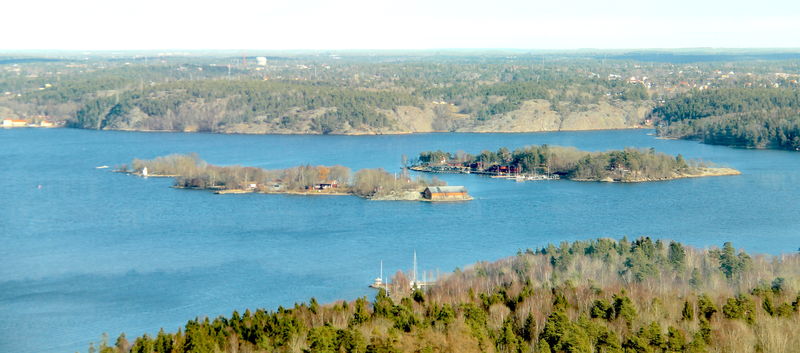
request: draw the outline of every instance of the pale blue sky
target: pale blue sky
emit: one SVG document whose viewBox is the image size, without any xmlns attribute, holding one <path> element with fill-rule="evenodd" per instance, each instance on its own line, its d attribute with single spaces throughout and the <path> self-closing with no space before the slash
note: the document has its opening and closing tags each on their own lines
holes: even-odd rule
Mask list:
<svg viewBox="0 0 800 353">
<path fill-rule="evenodd" d="M 769 47 L 800 48 L 800 1 L 780 1 L 768 0 L 743 2 L 712 0 L 649 1 L 645 0 L 566 0 L 560 1 L 490 0 L 482 1 L 460 0 L 422 1 L 418 0 L 380 1 L 355 0 L 327 1 L 318 0 L 298 1 L 265 0 L 259 1 L 112 0 L 42 1 L 28 0 L 3 5 L 3 19 L 0 23 L 0 49 L 65 49 L 69 50 L 168 49 L 391 49 L 482 48 L 560 49 L 593 48 Z"/>
</svg>

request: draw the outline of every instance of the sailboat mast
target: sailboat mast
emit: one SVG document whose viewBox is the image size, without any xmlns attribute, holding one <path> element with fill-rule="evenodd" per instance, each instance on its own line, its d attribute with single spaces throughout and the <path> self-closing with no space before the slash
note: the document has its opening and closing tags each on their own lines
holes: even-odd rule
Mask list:
<svg viewBox="0 0 800 353">
<path fill-rule="evenodd" d="M 417 284 L 417 260 L 416 251 L 414 251 L 413 256 L 413 266 L 412 283 Z"/>
</svg>

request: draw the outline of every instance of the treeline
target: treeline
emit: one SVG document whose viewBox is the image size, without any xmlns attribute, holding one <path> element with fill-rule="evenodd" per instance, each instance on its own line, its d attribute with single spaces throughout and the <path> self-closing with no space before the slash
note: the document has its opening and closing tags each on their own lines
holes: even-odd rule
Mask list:
<svg viewBox="0 0 800 353">
<path fill-rule="evenodd" d="M 648 91 L 642 84 L 630 84 L 618 81 L 611 81 L 589 77 L 565 74 L 560 72 L 546 72 L 521 69 L 513 72 L 508 81 L 503 81 L 491 84 L 455 84 L 442 87 L 421 88 L 422 96 L 431 99 L 440 99 L 454 103 L 459 109 L 460 113 L 472 115 L 479 120 L 488 120 L 495 116 L 519 109 L 526 100 L 548 100 L 551 104 L 551 109 L 558 111 L 566 110 L 585 111 L 591 105 L 606 100 L 608 96 L 619 100 L 637 102 L 649 99 Z"/>
<path fill-rule="evenodd" d="M 430 103 L 444 101 L 452 106 L 452 110 L 436 112 L 440 121 L 437 130 L 448 130 L 453 121 L 478 123 L 518 109 L 529 99 L 547 99 L 558 113 L 589 110 L 599 102 L 637 102 L 648 99 L 649 91 L 643 84 L 605 79 L 609 73 L 638 72 L 643 69 L 624 62 L 601 65 L 596 61 L 562 58 L 544 63 L 544 57 L 526 57 L 512 60 L 502 57 L 398 57 L 377 59 L 366 56 L 334 61 L 312 57 L 270 58 L 270 65 L 263 67 L 216 58 L 193 58 L 191 63 L 179 58 L 160 58 L 150 63 L 139 61 L 131 63 L 94 61 L 76 64 L 67 62 L 44 67 L 30 66 L 31 75 L 9 75 L 0 71 L 0 91 L 13 93 L 0 99 L 0 107 L 6 107 L 20 116 L 44 115 L 57 120 L 69 119 L 72 127 L 92 129 L 115 129 L 224 132 L 236 131 L 261 132 L 337 133 L 403 131 L 408 126 L 396 127 L 396 117 L 386 113 L 402 106 L 427 107 L 429 115 L 436 107 Z"/>
<path fill-rule="evenodd" d="M 118 129 L 185 130 L 219 132 L 227 125 L 243 123 L 261 124 L 266 123 L 287 129 L 308 129 L 313 132 L 322 133 L 340 132 L 352 128 L 366 129 L 391 127 L 391 121 L 378 109 L 391 110 L 400 105 L 419 105 L 420 101 L 407 94 L 383 90 L 364 90 L 336 87 L 319 83 L 281 82 L 257 80 L 216 80 L 180 81 L 157 85 L 141 90 L 131 90 L 119 96 L 102 97 L 86 102 L 76 114 L 75 126 L 96 129 Z"/>
<path fill-rule="evenodd" d="M 251 124 L 269 127 L 273 131 L 299 131 L 324 134 L 354 131 L 377 131 L 395 128 L 394 121 L 385 114 L 402 106 L 414 106 L 422 109 L 426 102 L 444 100 L 453 104 L 456 112 L 478 120 L 484 120 L 519 109 L 526 100 L 541 99 L 550 101 L 554 110 L 586 110 L 588 106 L 606 99 L 606 93 L 612 91 L 618 99 L 639 101 L 647 98 L 646 89 L 640 85 L 621 84 L 602 80 L 574 80 L 563 82 L 549 80 L 459 84 L 443 88 L 430 88 L 425 86 L 365 88 L 354 85 L 336 85 L 331 82 L 307 81 L 282 81 L 206 79 L 197 81 L 180 81 L 158 84 L 139 89 L 133 88 L 122 93 L 85 100 L 75 114 L 73 126 L 83 128 L 222 132 L 235 124 Z"/>
<path fill-rule="evenodd" d="M 665 99 L 667 103 L 653 112 L 657 116 L 675 116 L 683 120 L 745 109 L 760 114 L 763 107 L 782 105 L 785 97 L 751 99 L 754 91 L 791 91 L 797 88 L 797 76 L 782 73 L 796 71 L 797 61 L 737 61 L 733 63 L 661 63 L 602 58 L 596 55 L 464 55 L 395 55 L 298 56 L 268 57 L 268 65 L 255 65 L 255 58 L 223 57 L 175 57 L 104 59 L 20 64 L 13 70 L 0 70 L 0 107 L 19 117 L 47 116 L 50 120 L 70 120 L 72 126 L 78 128 L 187 131 L 274 133 L 369 133 L 418 131 L 420 119 L 426 120 L 425 130 L 446 131 L 492 125 L 503 115 L 520 109 L 527 100 L 545 100 L 550 103 L 550 109 L 563 118 L 579 112 L 609 109 L 608 105 L 626 111 L 626 126 L 638 126 L 645 121 L 639 111 Z M 394 111 L 399 107 L 425 108 L 413 113 Z M 692 87 L 704 88 L 703 92 L 680 95 Z M 696 104 L 681 101 L 690 95 Z M 717 91 L 723 92 L 714 97 L 706 93 Z M 765 89 L 776 85 L 781 89 Z"/>
<path fill-rule="evenodd" d="M 183 155 L 175 154 L 148 160 L 134 159 L 130 166 L 124 165 L 120 167 L 120 171 L 131 172 L 143 175 L 146 167 L 148 176 L 167 176 L 176 178 L 176 187 L 198 189 L 225 190 L 246 190 L 262 192 L 291 192 L 313 190 L 324 190 L 348 193 L 367 198 L 372 198 L 407 192 L 420 192 L 429 185 L 445 185 L 441 180 L 419 178 L 413 179 L 406 175 L 391 174 L 383 169 L 362 169 L 354 173 L 348 168 L 340 165 L 328 166 L 316 166 L 306 165 L 283 169 L 268 169 L 240 166 L 218 166 L 207 163 L 194 154 Z"/>
<path fill-rule="evenodd" d="M 697 139 L 706 143 L 757 148 L 768 148 L 800 150 L 800 92 L 796 89 L 758 89 L 739 88 L 712 90 L 688 93 L 670 100 L 661 106 L 654 108 L 651 115 L 660 121 L 658 131 L 661 135 L 679 138 Z"/>
<path fill-rule="evenodd" d="M 549 245 L 540 249 L 521 251 L 515 256 L 492 263 L 479 263 L 464 271 L 459 270 L 426 290 L 394 286 L 390 296 L 382 289 L 371 302 L 364 298 L 321 305 L 314 299 L 275 311 L 260 309 L 213 319 L 197 318 L 176 332 L 129 338 L 122 334 L 112 345 L 107 338 L 89 350 L 102 353 L 205 352 L 537 352 L 613 353 L 642 352 L 794 352 L 800 343 L 800 337 L 795 334 L 800 321 L 800 258 L 797 254 L 774 256 L 765 255 L 751 256 L 725 243 L 722 249 L 697 250 L 678 243 L 642 238 L 631 241 L 603 239 Z"/>
<path fill-rule="evenodd" d="M 0 100 L 0 106 L 8 108 L 21 117 L 36 115 L 43 115 L 52 120 L 71 120 L 74 126 L 76 113 L 85 105 L 97 99 L 111 97 L 115 100 L 133 90 L 143 90 L 164 83 L 176 81 L 213 79 L 222 76 L 224 68 L 207 65 L 194 64 L 172 65 L 159 63 L 147 65 L 120 65 L 120 63 L 106 63 L 93 61 L 77 63 L 66 61 L 62 63 L 28 67 L 30 73 L 25 76 L 4 75 L 0 71 L 0 91 L 20 94 L 5 96 L 12 99 Z"/>
<path fill-rule="evenodd" d="M 508 173 L 537 174 L 556 174 L 570 179 L 581 180 L 600 180 L 609 179 L 621 181 L 655 180 L 672 178 L 678 175 L 696 172 L 702 165 L 695 161 L 687 161 L 680 155 L 672 156 L 649 149 L 626 148 L 622 150 L 599 152 L 582 151 L 572 147 L 567 147 L 543 145 L 539 146 L 534 145 L 515 149 L 513 152 L 504 147 L 495 152 L 486 150 L 477 155 L 462 152 L 452 153 L 440 151 L 422 152 L 415 163 L 424 166 L 453 165 L 477 171 L 491 171 Z"/>
</svg>

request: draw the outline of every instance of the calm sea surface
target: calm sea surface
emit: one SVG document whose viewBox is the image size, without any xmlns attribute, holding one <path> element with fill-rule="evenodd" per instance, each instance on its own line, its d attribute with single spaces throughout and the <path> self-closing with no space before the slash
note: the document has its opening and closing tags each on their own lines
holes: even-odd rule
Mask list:
<svg viewBox="0 0 800 353">
<path fill-rule="evenodd" d="M 315 297 L 322 302 L 375 295 L 366 286 L 378 274 L 381 259 L 387 272 L 409 269 L 413 250 L 417 251 L 421 269 L 448 271 L 482 260 L 494 260 L 552 242 L 600 237 L 649 236 L 678 240 L 699 247 L 721 245 L 725 240 L 752 252 L 780 253 L 798 251 L 800 239 L 800 153 L 738 149 L 654 138 L 646 130 L 520 134 L 433 134 L 390 136 L 264 136 L 92 131 L 64 129 L 13 129 L 0 132 L 0 352 L 85 352 L 90 341 L 98 341 L 102 332 L 108 332 L 112 342 L 121 331 L 130 338 L 162 328 L 173 331 L 197 316 L 229 315 L 234 309 L 286 306 Z M 591 150 L 604 150 L 635 146 L 712 161 L 741 170 L 744 175 L 639 184 L 618 184 L 553 181 L 519 183 L 468 175 L 442 175 L 451 185 L 465 185 L 476 199 L 472 202 L 445 204 L 367 201 L 356 197 L 261 195 L 216 195 L 207 192 L 171 189 L 171 180 L 137 178 L 94 167 L 128 163 L 134 158 L 151 158 L 167 154 L 195 152 L 212 164 L 281 168 L 303 164 L 345 165 L 355 169 L 375 166 L 398 172 L 402 153 L 413 157 L 422 150 L 471 151 L 547 143 Z"/>
</svg>

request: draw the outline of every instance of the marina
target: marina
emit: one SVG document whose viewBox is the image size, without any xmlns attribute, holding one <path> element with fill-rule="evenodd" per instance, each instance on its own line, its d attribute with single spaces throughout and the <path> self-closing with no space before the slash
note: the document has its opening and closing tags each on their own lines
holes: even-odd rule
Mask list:
<svg viewBox="0 0 800 353">
<path fill-rule="evenodd" d="M 433 276 L 433 272 L 423 271 L 422 276 L 418 279 L 417 256 L 416 251 L 414 251 L 412 269 L 408 277 L 407 289 L 413 290 L 427 287 L 435 285 L 440 276 L 437 270 L 435 277 Z M 378 277 L 374 279 L 373 283 L 369 285 L 370 288 L 377 289 L 381 289 L 385 290 L 389 293 L 399 289 L 404 289 L 405 285 L 400 288 L 396 287 L 397 283 L 390 283 L 388 278 L 384 279 L 383 262 L 382 260 L 380 263 L 380 273 Z"/>
</svg>

